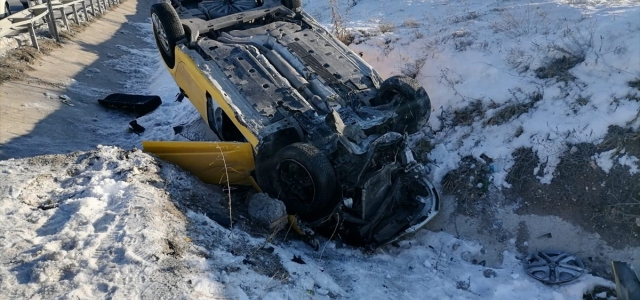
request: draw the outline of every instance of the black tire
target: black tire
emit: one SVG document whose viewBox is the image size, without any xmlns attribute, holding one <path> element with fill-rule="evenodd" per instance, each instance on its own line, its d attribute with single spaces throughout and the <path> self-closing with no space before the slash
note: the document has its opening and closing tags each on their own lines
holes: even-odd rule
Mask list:
<svg viewBox="0 0 640 300">
<path fill-rule="evenodd" d="M 302 4 L 302 0 L 281 0 L 281 4 L 295 12 L 299 12 L 301 10 Z"/>
<path fill-rule="evenodd" d="M 385 80 L 381 85 L 378 96 L 372 103 L 374 106 L 385 105 L 394 102 L 394 109 L 396 113 L 396 117 L 390 125 L 390 129 L 396 132 L 402 133 L 406 132 L 412 134 L 416 132 L 426 123 L 430 116 L 431 108 L 430 98 L 424 88 L 420 86 L 416 80 L 410 77 L 398 75 L 399 76 L 393 76 Z"/>
<path fill-rule="evenodd" d="M 154 36 L 158 48 L 165 63 L 169 68 L 173 68 L 175 65 L 175 47 L 177 42 L 185 38 L 185 31 L 175 10 L 168 2 L 162 2 L 151 5 L 151 14 Z"/>
<path fill-rule="evenodd" d="M 285 204 L 288 214 L 298 215 L 303 221 L 314 221 L 321 217 L 319 213 L 325 210 L 327 205 L 333 203 L 332 199 L 337 185 L 337 181 L 334 170 L 329 161 L 317 148 L 309 144 L 303 143 L 295 143 L 286 146 L 276 153 L 273 165 L 269 166 L 274 175 L 272 182 L 274 188 L 271 196 L 278 198 Z M 297 193 L 287 185 L 285 177 L 291 176 L 290 170 L 292 166 L 303 172 L 308 178 L 302 176 L 293 178 L 295 181 L 304 182 L 311 179 L 312 189 L 308 188 L 303 191 L 304 195 L 309 197 L 300 197 L 301 193 Z M 258 177 L 264 177 L 264 175 L 268 170 L 259 170 L 264 174 Z"/>
<path fill-rule="evenodd" d="M 24 9 L 28 9 L 29 7 L 29 6 L 28 2 L 23 2 L 21 3 Z"/>
</svg>

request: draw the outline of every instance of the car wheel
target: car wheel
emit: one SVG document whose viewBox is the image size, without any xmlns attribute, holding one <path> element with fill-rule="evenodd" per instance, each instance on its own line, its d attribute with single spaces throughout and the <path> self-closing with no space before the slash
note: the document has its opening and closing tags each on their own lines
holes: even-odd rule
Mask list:
<svg viewBox="0 0 640 300">
<path fill-rule="evenodd" d="M 429 97 L 424 88 L 420 86 L 416 80 L 409 76 L 393 76 L 385 80 L 381 85 L 379 92 L 378 97 L 371 102 L 373 106 L 385 105 L 392 104 L 396 114 L 395 118 L 390 126 L 391 130 L 402 133 L 406 132 L 412 134 L 418 131 L 420 127 L 424 125 L 429 118 L 431 109 L 431 105 Z"/>
<path fill-rule="evenodd" d="M 275 160 L 275 170 L 273 178 L 273 182 L 275 193 L 274 197 L 278 198 L 285 204 L 288 213 L 297 215 L 303 220 L 309 221 L 319 219 L 317 213 L 330 204 L 337 185 L 337 180 L 333 169 L 328 159 L 314 146 L 304 143 L 295 143 L 286 146 L 276 153 Z"/>
<path fill-rule="evenodd" d="M 162 2 L 151 5 L 151 16 L 155 40 L 158 48 L 165 63 L 169 68 L 173 68 L 175 64 L 175 47 L 177 42 L 185 38 L 185 33 L 179 18 L 174 8 L 168 2 Z"/>
<path fill-rule="evenodd" d="M 29 7 L 29 6 L 28 2 L 21 2 L 22 5 L 24 9 L 28 9 Z"/>
<path fill-rule="evenodd" d="M 281 4 L 295 12 L 299 12 L 301 10 L 302 4 L 302 0 L 281 0 Z"/>
<path fill-rule="evenodd" d="M 5 17 L 7 17 L 11 15 L 12 13 L 12 12 L 8 3 L 9 2 L 5 3 Z"/>
</svg>

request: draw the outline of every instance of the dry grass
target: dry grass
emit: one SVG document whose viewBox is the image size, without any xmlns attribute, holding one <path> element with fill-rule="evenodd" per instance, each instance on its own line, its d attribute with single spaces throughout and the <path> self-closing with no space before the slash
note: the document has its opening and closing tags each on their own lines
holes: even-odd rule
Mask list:
<svg viewBox="0 0 640 300">
<path fill-rule="evenodd" d="M 48 54 L 55 49 L 60 47 L 60 45 L 50 40 L 39 40 L 40 51 L 30 46 L 24 46 L 11 50 L 0 61 L 0 84 L 8 81 L 19 80 L 23 80 L 27 78 L 27 72 L 33 70 L 32 66 L 40 56 Z"/>
<path fill-rule="evenodd" d="M 412 28 L 417 28 L 421 26 L 420 22 L 415 19 L 405 19 L 403 22 L 403 27 Z"/>
<path fill-rule="evenodd" d="M 332 27 L 332 34 L 339 40 L 346 45 L 350 45 L 355 40 L 355 35 L 349 30 L 348 30 L 344 24 L 343 14 L 340 10 L 338 6 L 337 0 L 329 0 L 329 4 L 331 9 L 332 22 L 333 26 Z"/>
<path fill-rule="evenodd" d="M 575 79 L 573 75 L 569 73 L 569 70 L 576 66 L 578 64 L 584 61 L 584 56 L 566 56 L 566 55 L 560 58 L 550 60 L 548 64 L 539 68 L 535 70 L 536 76 L 541 79 L 557 78 L 558 81 L 571 81 Z"/>
<path fill-rule="evenodd" d="M 381 33 L 386 33 L 393 32 L 395 29 L 395 24 L 383 22 L 378 25 L 378 29 L 379 29 Z"/>
<path fill-rule="evenodd" d="M 543 95 L 539 92 L 537 92 L 530 95 L 528 101 L 520 101 L 516 99 L 513 104 L 508 105 L 504 107 L 494 114 L 494 115 L 484 122 L 484 125 L 500 125 L 517 118 L 521 115 L 527 112 L 538 102 L 543 99 Z"/>
<path fill-rule="evenodd" d="M 465 126 L 471 125 L 476 119 L 480 119 L 485 116 L 486 110 L 481 100 L 473 100 L 467 107 L 457 110 L 453 112 L 453 119 L 452 121 L 454 126 L 460 125 Z"/>
</svg>

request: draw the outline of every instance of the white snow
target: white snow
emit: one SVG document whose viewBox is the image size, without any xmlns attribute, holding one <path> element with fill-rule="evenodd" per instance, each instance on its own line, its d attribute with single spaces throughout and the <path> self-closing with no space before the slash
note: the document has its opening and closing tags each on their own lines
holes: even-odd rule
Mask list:
<svg viewBox="0 0 640 300">
<path fill-rule="evenodd" d="M 138 150 L 131 151 L 102 146 L 89 152 L 0 161 L 0 245 L 0 288 L 7 299 L 92 299 L 101 298 L 124 299 L 216 299 L 331 299 L 338 297 L 349 299 L 552 299 L 582 299 L 583 293 L 598 285 L 612 287 L 614 283 L 587 274 L 569 285 L 548 287 L 527 276 L 513 253 L 505 252 L 503 265 L 498 270 L 471 263 L 472 258 L 482 250 L 482 245 L 457 239 L 444 232 L 421 231 L 414 238 L 400 242 L 398 247 L 387 246 L 370 255 L 323 239 L 323 250 L 316 252 L 299 240 L 269 240 L 253 237 L 238 229 L 231 231 L 202 214 L 188 209 L 179 211 L 172 201 L 188 201 L 192 197 L 205 197 L 211 201 L 224 200 L 224 195 L 215 187 L 206 185 L 175 167 L 155 160 Z M 299 256 L 306 264 L 291 261 L 294 256 Z M 272 249 L 273 255 L 265 255 L 262 249 Z M 198 192 L 211 193 L 216 196 L 199 196 Z"/>
<path fill-rule="evenodd" d="M 0 161 L 0 290 L 7 299 L 94 299 L 98 298 L 131 299 L 167 298 L 180 299 L 406 299 L 582 299 L 583 293 L 598 285 L 612 287 L 614 283 L 588 274 L 564 286 L 546 286 L 526 275 L 514 249 L 505 252 L 502 266 L 493 270 L 471 262 L 483 245 L 458 239 L 446 233 L 423 230 L 411 238 L 369 254 L 330 241 L 316 253 L 299 240 L 270 240 L 254 237 L 239 229 L 229 230 L 197 211 L 176 208 L 174 203 L 194 198 L 188 193 L 209 192 L 208 202 L 224 197 L 215 187 L 199 184 L 190 175 L 139 152 L 109 147 L 101 147 L 89 153 Z M 356 2 L 343 17 L 349 29 L 358 32 L 352 49 L 358 52 L 384 76 L 412 72 L 429 93 L 433 104 L 432 118 L 423 135 L 432 136 L 435 149 L 428 155 L 434 162 L 431 175 L 437 182 L 465 156 L 486 154 L 494 160 L 494 184 L 509 187 L 504 178 L 513 163 L 512 152 L 520 147 L 531 147 L 546 165 L 540 180 L 549 183 L 560 156 L 576 143 L 601 141 L 610 125 L 638 128 L 640 103 L 630 97 L 639 93 L 626 83 L 640 77 L 640 9 L 638 1 L 488 1 L 406 0 L 400 1 L 338 0 L 343 9 Z M 134 24 L 149 47 L 118 46 L 128 54 L 105 63 L 129 77 L 121 83 L 137 92 L 162 96 L 163 105 L 137 122 L 148 129 L 139 140 L 185 140 L 173 132 L 174 126 L 200 121 L 200 117 L 189 101 L 173 102 L 178 89 L 159 59 L 148 24 Z M 568 72 L 576 78 L 567 82 L 537 78 L 534 70 L 563 55 L 559 50 L 584 52 L 584 60 Z M 628 167 L 631 173 L 638 173 L 638 158 L 622 153 L 606 152 L 593 156 L 597 166 L 608 172 L 616 163 Z M 508 104 L 528 104 L 536 92 L 544 97 L 522 114 L 497 125 L 482 125 Z M 451 126 L 453 111 L 467 106 L 477 100 L 485 112 L 467 124 Z M 305 9 L 328 27 L 332 26 L 328 1 L 305 1 Z M 263 252 L 270 248 L 283 269 L 266 272 L 253 265 L 277 267 Z M 306 264 L 292 262 L 294 255 L 302 257 Z M 102 93 L 87 88 L 86 93 Z"/>
</svg>

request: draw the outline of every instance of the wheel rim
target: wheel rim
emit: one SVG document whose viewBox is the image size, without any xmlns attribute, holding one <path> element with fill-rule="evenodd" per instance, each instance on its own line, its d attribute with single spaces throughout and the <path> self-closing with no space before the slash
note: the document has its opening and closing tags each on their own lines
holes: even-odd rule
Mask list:
<svg viewBox="0 0 640 300">
<path fill-rule="evenodd" d="M 310 173 L 303 165 L 296 161 L 288 159 L 290 160 L 283 160 L 276 168 L 281 189 L 280 194 L 289 200 L 293 200 L 301 204 L 308 206 L 312 204 L 315 200 L 315 192 L 316 190 L 314 181 Z"/>
<path fill-rule="evenodd" d="M 152 21 L 154 29 L 154 32 L 163 49 L 166 53 L 170 53 L 169 41 L 168 40 L 167 35 L 158 16 L 154 13 L 153 15 L 152 13 Z"/>
<path fill-rule="evenodd" d="M 538 280 L 548 284 L 556 284 L 565 283 L 576 279 L 582 275 L 584 271 L 584 265 L 577 257 L 561 252 L 541 252 L 529 255 L 526 260 L 525 265 L 525 269 L 530 276 Z"/>
</svg>

